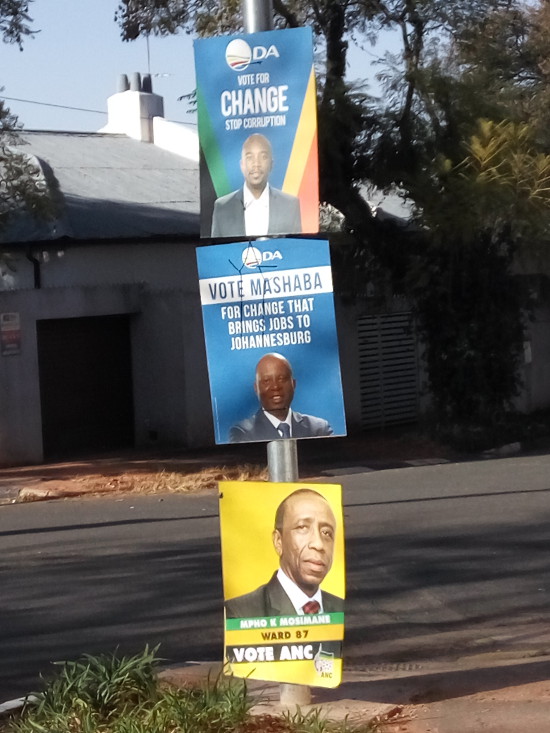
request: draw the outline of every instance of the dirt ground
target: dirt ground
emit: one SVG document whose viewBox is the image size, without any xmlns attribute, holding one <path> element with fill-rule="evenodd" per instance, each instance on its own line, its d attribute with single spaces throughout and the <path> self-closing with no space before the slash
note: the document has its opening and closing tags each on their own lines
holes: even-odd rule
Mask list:
<svg viewBox="0 0 550 733">
<path fill-rule="evenodd" d="M 97 455 L 78 460 L 62 461 L 34 466 L 0 468 L 0 495 L 4 486 L 5 500 L 26 501 L 76 496 L 91 496 L 116 493 L 184 493 L 216 489 L 219 480 L 268 480 L 266 447 L 264 443 L 235 446 L 220 446 L 206 450 L 175 454 L 158 454 L 133 451 L 106 455 Z M 298 452 L 299 470 L 301 480 L 319 477 L 323 472 L 340 468 L 361 467 L 387 468 L 407 465 L 411 461 L 434 460 L 451 460 L 457 457 L 454 452 L 407 428 L 397 428 L 348 438 L 334 438 L 329 441 L 317 440 L 299 442 Z"/>
</svg>

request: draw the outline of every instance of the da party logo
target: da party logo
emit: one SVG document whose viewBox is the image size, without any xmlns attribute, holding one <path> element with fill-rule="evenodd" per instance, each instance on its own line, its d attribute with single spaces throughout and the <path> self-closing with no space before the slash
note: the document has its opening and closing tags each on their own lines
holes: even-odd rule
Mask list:
<svg viewBox="0 0 550 733">
<path fill-rule="evenodd" d="M 233 70 L 237 72 L 241 72 L 248 68 L 251 63 L 258 63 L 270 57 L 280 58 L 279 50 L 274 44 L 267 47 L 259 45 L 251 47 L 244 39 L 234 39 L 226 46 L 225 57 L 227 65 Z"/>
<path fill-rule="evenodd" d="M 283 258 L 281 252 L 277 250 L 273 251 L 262 251 L 257 248 L 249 245 L 242 253 L 242 261 L 245 266 L 250 269 L 254 269 L 260 266 L 264 263 L 276 260 L 282 260 Z"/>
</svg>

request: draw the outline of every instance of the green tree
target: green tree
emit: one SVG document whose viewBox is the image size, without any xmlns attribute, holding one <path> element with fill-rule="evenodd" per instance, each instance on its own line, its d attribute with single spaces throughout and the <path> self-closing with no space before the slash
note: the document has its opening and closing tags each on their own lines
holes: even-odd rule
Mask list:
<svg viewBox="0 0 550 733">
<path fill-rule="evenodd" d="M 17 149 L 23 142 L 18 133 L 21 129 L 16 116 L 11 113 L 4 101 L 0 99 L 0 232 L 14 215 L 24 209 L 36 217 L 46 217 L 52 214 L 52 198 L 40 169 L 31 158 Z M 29 2 L 25 0 L 0 0 L 0 36 L 4 42 L 17 44 L 21 50 L 24 38 L 32 34 L 31 26 L 32 20 L 29 15 Z"/>
<path fill-rule="evenodd" d="M 31 0 L 0 0 L 0 34 L 4 42 L 9 43 L 16 43 L 21 50 L 23 38 L 32 34 L 31 26 L 32 20 L 29 15 L 29 8 Z"/>
<path fill-rule="evenodd" d="M 513 266 L 519 256 L 539 256 L 537 245 L 544 241 L 550 227 L 550 156 L 537 151 L 529 125 L 481 120 L 476 131 L 464 145 L 464 159 L 457 165 L 442 157 L 429 186 L 424 182 L 415 192 L 418 225 L 430 233 L 417 242 L 417 251 L 409 260 L 406 274 L 422 330 L 426 335 L 426 356 L 438 419 L 449 423 L 458 422 L 489 426 L 504 422 L 519 387 L 518 371 L 522 354 L 523 326 L 522 310 L 528 303 L 520 281 L 513 273 Z"/>
<path fill-rule="evenodd" d="M 454 57 L 454 68 L 460 72 L 461 81 L 469 95 L 483 89 L 483 102 L 492 113 L 483 115 L 496 120 L 505 119 L 515 122 L 529 122 L 535 135 L 536 142 L 548 149 L 549 142 L 547 105 L 549 92 L 549 77 L 550 67 L 547 60 L 547 50 L 550 39 L 550 14 L 546 3 L 537 4 L 513 3 L 509 7 L 490 14 L 477 25 L 469 28 L 459 36 L 450 52 Z"/>
<path fill-rule="evenodd" d="M 317 75 L 319 98 L 320 199 L 344 212 L 348 227 L 361 242 L 376 247 L 382 236 L 361 191 L 361 184 L 367 179 L 385 187 L 396 183 L 422 169 L 433 150 L 433 129 L 440 126 L 431 111 L 423 70 L 427 60 L 436 56 L 437 39 L 452 37 L 497 8 L 507 7 L 510 0 L 455 0 L 452 4 L 439 0 L 274 0 L 274 25 L 278 28 L 310 25 L 314 32 L 318 52 Z M 165 35 L 181 31 L 204 35 L 242 30 L 241 3 L 235 0 L 121 0 L 115 16 L 125 41 L 149 34 Z M 348 46 L 351 39 L 369 45 L 375 42 L 380 31 L 393 29 L 402 42 L 401 52 L 380 61 L 387 64 L 387 93 L 380 104 L 369 95 L 366 85 L 350 84 L 346 78 Z"/>
<path fill-rule="evenodd" d="M 407 94 L 398 95 L 383 112 L 386 120 L 372 150 L 371 178 L 383 186 L 397 183 L 412 204 L 418 229 L 416 235 L 397 245 L 386 240 L 377 254 L 413 299 L 423 340 L 437 420 L 448 425 L 467 424 L 486 427 L 505 423 L 513 410 L 513 399 L 520 387 L 519 369 L 529 297 L 513 270 L 519 259 L 546 257 L 550 219 L 548 138 L 548 79 L 544 53 L 549 41 L 550 15 L 545 4 L 535 7 L 511 3 L 457 25 L 440 46 L 424 47 L 420 65 L 412 55 L 408 83 L 415 86 L 410 105 L 403 104 Z M 395 74 L 387 77 L 389 91 L 404 80 Z M 408 133 L 402 134 L 401 112 L 405 110 Z"/>
<path fill-rule="evenodd" d="M 518 261 L 546 257 L 550 221 L 548 108 L 549 90 L 545 51 L 549 38 L 548 7 L 511 4 L 506 8 L 497 8 L 475 23 L 465 25 L 421 68 L 418 101 L 424 108 L 423 120 L 431 120 L 417 142 L 429 155 L 419 155 L 422 166 L 406 170 L 400 184 L 414 204 L 417 225 L 423 236 L 417 238 L 415 254 L 400 265 L 413 296 L 425 342 L 431 389 L 439 418 L 449 423 L 466 422 L 488 425 L 504 420 L 520 387 L 519 370 L 528 297 L 513 270 Z"/>
<path fill-rule="evenodd" d="M 543 243 L 547 232 L 548 123 L 550 66 L 545 58 L 550 34 L 550 11 L 545 3 L 531 5 L 515 0 L 274 0 L 276 28 L 308 24 L 314 29 L 318 54 L 320 180 L 321 198 L 345 215 L 346 228 L 356 243 L 345 263 L 347 279 L 363 289 L 379 266 L 391 274 L 395 285 L 413 296 L 424 340 L 434 402 L 440 419 L 487 422 L 506 413 L 519 386 L 517 369 L 523 336 L 522 293 L 512 274 L 513 260 L 533 243 Z M 240 30 L 240 4 L 234 0 L 122 0 L 116 16 L 126 40 L 148 33 L 192 32 L 203 35 Z M 375 100 L 364 85 L 351 86 L 346 77 L 348 43 L 352 39 L 364 44 L 374 43 L 381 31 L 390 29 L 401 40 L 400 50 L 378 59 L 385 94 Z M 405 232 L 373 217 L 360 188 L 365 181 L 404 192 L 415 213 L 417 232 Z"/>
</svg>

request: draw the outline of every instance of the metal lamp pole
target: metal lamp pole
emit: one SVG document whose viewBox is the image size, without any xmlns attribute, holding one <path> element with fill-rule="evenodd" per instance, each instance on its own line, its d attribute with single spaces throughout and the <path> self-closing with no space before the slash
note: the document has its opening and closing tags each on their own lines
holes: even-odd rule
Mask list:
<svg viewBox="0 0 550 733">
<path fill-rule="evenodd" d="M 284 439 L 267 443 L 268 474 L 270 482 L 298 482 L 297 440 L 293 439 Z M 311 691 L 309 686 L 290 683 L 280 683 L 279 690 L 280 705 L 289 706 L 303 706 L 311 703 Z"/>
<path fill-rule="evenodd" d="M 298 477 L 297 442 L 294 438 L 270 442 L 267 446 L 268 474 L 270 482 L 297 482 Z M 252 33 L 273 30 L 273 11 L 272 0 L 241 0 L 244 28 L 247 33 Z M 309 686 L 285 683 L 281 683 L 279 688 L 280 692 L 280 704 L 285 705 L 308 705 L 311 701 L 311 692 Z"/>
<path fill-rule="evenodd" d="M 254 33 L 273 29 L 273 9 L 272 0 L 242 0 L 241 5 L 243 16 L 244 29 L 248 33 Z"/>
</svg>

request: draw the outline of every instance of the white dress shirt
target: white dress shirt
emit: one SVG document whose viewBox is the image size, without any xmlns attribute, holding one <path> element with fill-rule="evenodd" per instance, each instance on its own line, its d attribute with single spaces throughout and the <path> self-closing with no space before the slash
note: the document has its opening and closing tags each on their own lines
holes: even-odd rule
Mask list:
<svg viewBox="0 0 550 733">
<path fill-rule="evenodd" d="M 290 407 L 288 413 L 285 420 L 281 420 L 274 416 L 270 413 L 265 410 L 263 411 L 265 416 L 278 431 L 278 426 L 282 423 L 286 423 L 289 427 L 290 437 L 292 437 L 292 411 Z"/>
<path fill-rule="evenodd" d="M 277 572 L 277 578 L 290 600 L 296 611 L 296 615 L 303 615 L 304 613 L 303 606 L 310 601 L 316 601 L 320 604 L 319 613 L 323 613 L 322 592 L 320 588 L 318 588 L 316 593 L 311 597 L 307 596 L 284 572 L 280 567 Z"/>
<path fill-rule="evenodd" d="M 255 198 L 245 183 L 243 190 L 244 218 L 245 224 L 245 232 L 247 236 L 264 236 L 268 234 L 269 224 L 269 184 L 267 184 L 259 198 Z"/>
</svg>

